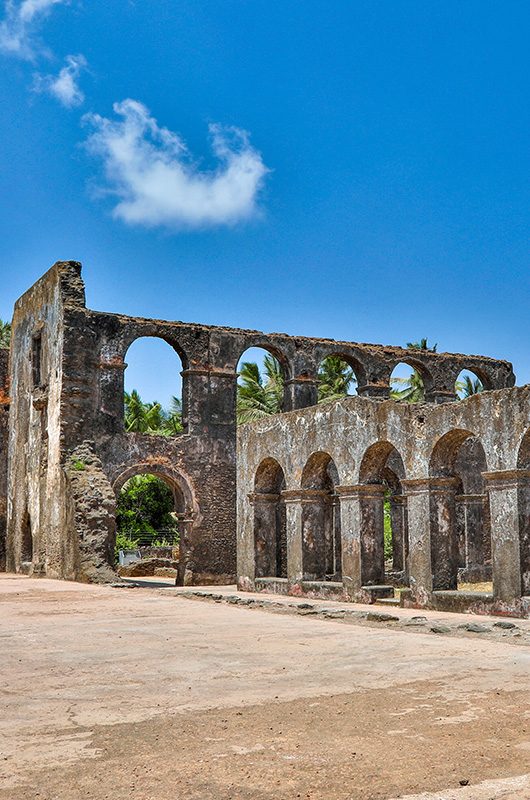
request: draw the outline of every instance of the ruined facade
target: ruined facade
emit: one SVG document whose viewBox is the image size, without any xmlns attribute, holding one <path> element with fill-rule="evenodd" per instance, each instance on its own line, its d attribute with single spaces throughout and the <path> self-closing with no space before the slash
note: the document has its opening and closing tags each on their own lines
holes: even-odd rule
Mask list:
<svg viewBox="0 0 530 800">
<path fill-rule="evenodd" d="M 438 405 L 379 402 L 356 396 L 245 425 L 239 432 L 238 576 L 240 588 L 322 597 L 329 596 L 367 602 L 393 594 L 393 584 L 407 587 L 401 593 L 401 605 L 527 616 L 530 610 L 530 386 L 485 392 L 459 402 Z M 493 592 L 457 591 L 460 582 L 493 582 Z M 392 561 L 385 561 L 384 544 L 385 514 L 390 517 L 392 536 Z"/>
<path fill-rule="evenodd" d="M 79 262 L 57 262 L 15 305 L 9 367 L 6 351 L 0 351 L 0 556 L 5 548 L 7 569 L 84 581 L 113 580 L 116 495 L 130 476 L 147 472 L 159 476 L 172 488 L 182 526 L 178 582 L 230 582 L 237 573 L 241 587 L 301 593 L 333 593 L 352 599 L 383 597 L 392 583 L 407 586 L 401 601 L 419 605 L 442 604 L 455 594 L 458 579 L 494 581 L 493 597 L 475 598 L 475 605 L 526 614 L 524 594 L 530 592 L 527 518 L 530 499 L 525 476 L 530 473 L 529 407 L 527 389 L 512 389 L 514 378 L 510 363 L 488 358 L 274 334 L 188 323 L 135 318 L 87 310 Z M 174 349 L 183 364 L 183 433 L 173 437 L 124 432 L 124 375 L 128 348 L 139 337 L 160 337 Z M 284 376 L 283 413 L 236 429 L 237 362 L 248 347 L 263 347 L 278 359 Z M 358 396 L 317 406 L 318 370 L 324 358 L 338 354 L 355 372 Z M 391 372 L 402 361 L 421 373 L 427 402 L 415 406 L 388 401 Z M 465 402 L 455 402 L 455 380 L 462 369 L 473 370 L 488 391 Z M 393 540 L 392 564 L 385 563 L 382 530 L 390 514 Z"/>
</svg>

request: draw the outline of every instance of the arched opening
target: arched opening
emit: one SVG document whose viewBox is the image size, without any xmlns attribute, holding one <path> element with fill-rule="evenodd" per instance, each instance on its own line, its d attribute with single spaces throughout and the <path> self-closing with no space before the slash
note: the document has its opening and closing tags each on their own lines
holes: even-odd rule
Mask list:
<svg viewBox="0 0 530 800">
<path fill-rule="evenodd" d="M 393 367 L 389 382 L 391 399 L 402 402 L 422 402 L 428 400 L 433 388 L 433 380 L 431 374 L 420 362 L 411 359 L 406 362 L 400 362 Z"/>
<path fill-rule="evenodd" d="M 456 429 L 445 434 L 435 445 L 430 461 L 431 492 L 430 499 L 431 558 L 434 590 L 478 589 L 489 590 L 492 577 L 491 564 L 491 532 L 489 508 L 489 501 L 482 473 L 488 469 L 483 445 L 475 435 L 467 430 Z"/>
<path fill-rule="evenodd" d="M 461 400 L 483 392 L 485 388 L 484 383 L 477 374 L 469 370 L 465 369 L 459 373 L 455 382 L 455 391 L 457 398 Z"/>
<path fill-rule="evenodd" d="M 302 490 L 302 544 L 304 581 L 341 581 L 341 529 L 339 500 L 334 488 L 339 484 L 339 477 L 335 463 L 328 453 L 317 452 L 310 457 L 303 470 L 301 485 Z"/>
<path fill-rule="evenodd" d="M 252 347 L 243 352 L 238 362 L 237 369 L 238 376 L 237 385 L 237 418 L 238 424 L 244 424 L 274 414 L 287 410 L 286 401 L 286 382 L 289 376 L 287 363 L 282 353 L 272 348 Z"/>
<path fill-rule="evenodd" d="M 194 516 L 192 495 L 187 482 L 180 476 L 154 470 L 151 464 L 132 466 L 115 481 L 114 488 L 116 495 L 116 537 L 115 552 L 116 560 L 121 566 L 141 561 L 136 571 L 140 576 L 157 575 L 156 569 L 162 569 L 165 577 L 176 578 L 177 583 L 183 583 L 187 560 L 189 556 L 189 539 Z M 153 560 L 168 562 L 156 565 Z"/>
<path fill-rule="evenodd" d="M 253 500 L 254 522 L 255 570 L 256 578 L 267 577 L 287 578 L 287 545 L 286 522 L 286 508 L 281 494 L 285 487 L 285 478 L 283 470 L 277 461 L 272 458 L 266 458 L 259 466 L 255 476 Z"/>
<path fill-rule="evenodd" d="M 124 377 L 124 430 L 129 433 L 144 433 L 167 436 L 175 436 L 185 431 L 187 427 L 187 420 L 185 374 L 186 365 L 174 347 L 159 337 L 142 337 L 135 340 L 129 347 L 125 357 L 126 367 Z"/>
<path fill-rule="evenodd" d="M 359 481 L 364 487 L 360 495 L 361 519 L 361 575 L 363 585 L 382 585 L 391 580 L 393 585 L 405 585 L 407 580 L 408 534 L 406 501 L 402 489 L 402 481 L 405 477 L 405 471 L 402 459 L 398 451 L 390 442 L 382 441 L 371 445 L 365 453 L 360 466 Z"/>
<path fill-rule="evenodd" d="M 518 496 L 519 532 L 521 572 L 522 592 L 523 595 L 530 595 L 530 476 L 525 476 L 519 481 Z M 520 470 L 530 471 L 530 428 L 523 437 L 518 451 L 517 468 Z"/>
<path fill-rule="evenodd" d="M 23 516 L 21 527 L 21 556 L 20 556 L 22 564 L 31 564 L 33 560 L 33 536 L 31 520 L 29 513 L 26 511 Z"/>
<path fill-rule="evenodd" d="M 330 402 L 348 396 L 356 395 L 359 382 L 359 365 L 352 359 L 340 353 L 327 355 L 320 363 L 317 375 L 318 387 L 318 402 Z"/>
</svg>

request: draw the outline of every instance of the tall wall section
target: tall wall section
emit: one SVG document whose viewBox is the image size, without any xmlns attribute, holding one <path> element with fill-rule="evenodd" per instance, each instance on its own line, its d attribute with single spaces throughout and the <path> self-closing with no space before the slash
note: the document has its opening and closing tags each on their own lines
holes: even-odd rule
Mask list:
<svg viewBox="0 0 530 800">
<path fill-rule="evenodd" d="M 12 327 L 10 378 L 12 403 L 9 425 L 7 561 L 8 570 L 66 578 L 77 578 L 77 543 L 68 528 L 61 412 L 63 367 L 64 313 L 69 304 L 83 303 L 83 287 L 79 280 L 79 270 L 74 267 L 66 269 L 59 262 L 18 300 L 15 306 Z"/>
<path fill-rule="evenodd" d="M 9 349 L 0 349 L 0 570 L 5 570 L 6 551 L 7 507 L 7 474 L 8 452 L 8 427 L 9 405 L 8 375 L 9 367 Z"/>
<path fill-rule="evenodd" d="M 354 343 L 179 322 L 137 318 L 87 310 L 79 262 L 58 262 L 16 303 L 13 321 L 11 370 L 11 409 L 9 427 L 7 569 L 80 580 L 110 580 L 113 576 L 116 492 L 135 474 L 152 473 L 166 481 L 182 499 L 181 580 L 197 583 L 231 580 L 236 570 L 236 407 L 237 367 L 240 357 L 249 347 L 262 347 L 279 359 L 284 379 L 284 411 L 303 408 L 316 403 L 319 365 L 329 355 L 341 355 L 355 370 L 359 394 L 367 398 L 388 397 L 390 376 L 395 365 L 405 360 L 421 372 L 428 400 L 434 405 L 454 398 L 454 381 L 462 368 L 473 369 L 488 389 L 513 386 L 514 378 L 510 363 L 486 358 Z M 124 431 L 124 378 L 128 347 L 139 337 L 160 337 L 173 348 L 183 364 L 183 433 L 172 438 Z"/>
</svg>

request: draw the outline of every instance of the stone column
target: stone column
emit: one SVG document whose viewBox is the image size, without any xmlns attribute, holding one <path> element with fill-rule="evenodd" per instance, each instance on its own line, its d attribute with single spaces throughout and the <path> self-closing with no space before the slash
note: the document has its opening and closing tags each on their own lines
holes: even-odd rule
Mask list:
<svg viewBox="0 0 530 800">
<path fill-rule="evenodd" d="M 389 383 L 367 382 L 357 387 L 357 392 L 360 396 L 383 400 L 388 399 L 390 395 L 390 387 Z"/>
<path fill-rule="evenodd" d="M 330 551 L 333 545 L 332 506 L 332 498 L 328 490 L 314 489 L 301 490 L 302 506 L 302 535 L 303 557 L 303 572 L 305 580 L 326 580 L 326 571 L 330 563 Z"/>
<path fill-rule="evenodd" d="M 403 495 L 391 495 L 389 500 L 390 502 L 390 517 L 392 529 L 392 543 L 393 547 L 392 568 L 396 571 L 405 571 L 406 565 L 406 547 L 405 543 L 406 531 L 406 501 Z"/>
<path fill-rule="evenodd" d="M 420 478 L 401 481 L 406 500 L 408 536 L 408 571 L 410 587 L 414 601 L 420 605 L 428 605 L 432 589 L 430 514 L 430 491 L 429 478 Z"/>
<path fill-rule="evenodd" d="M 188 368 L 181 372 L 183 381 L 182 402 L 182 421 L 184 432 L 192 434 L 215 434 L 216 429 L 233 430 L 235 435 L 235 418 L 237 375 L 231 370 L 207 366 Z M 220 431 L 221 437 L 225 434 Z"/>
<path fill-rule="evenodd" d="M 502 603 L 512 604 L 520 599 L 523 589 L 522 574 L 527 574 L 530 569 L 529 546 L 529 518 L 527 501 L 530 489 L 530 470 L 508 470 L 483 473 L 490 501 L 493 581 L 494 599 Z M 526 505 L 526 513 L 520 515 L 520 510 L 524 510 Z"/>
<path fill-rule="evenodd" d="M 433 590 L 456 590 L 458 582 L 458 541 L 456 521 L 456 505 L 455 498 L 459 479 L 451 477 L 435 477 L 430 479 L 431 511 L 431 545 Z"/>
<path fill-rule="evenodd" d="M 332 496 L 332 521 L 333 529 L 332 533 L 333 539 L 333 545 L 331 554 L 332 560 L 332 571 L 337 580 L 341 580 L 342 569 L 341 564 L 342 543 L 341 532 L 341 514 L 339 496 L 335 493 Z"/>
<path fill-rule="evenodd" d="M 352 600 L 357 599 L 360 593 L 362 584 L 361 575 L 361 514 L 359 486 L 355 485 L 344 485 L 334 487 L 338 496 L 340 505 L 341 535 L 342 543 L 341 547 L 342 579 L 345 591 Z"/>
<path fill-rule="evenodd" d="M 377 484 L 366 484 L 358 486 L 361 510 L 361 551 L 362 581 L 363 585 L 374 585 L 383 584 L 385 579 L 384 548 L 384 508 L 385 486 Z"/>
<path fill-rule="evenodd" d="M 318 400 L 318 381 L 313 377 L 299 375 L 284 382 L 284 410 L 287 411 L 309 407 L 317 404 Z"/>
<path fill-rule="evenodd" d="M 191 541 L 191 534 L 193 523 L 193 512 L 188 508 L 184 513 L 176 515 L 179 522 L 179 554 L 177 575 L 175 583 L 182 586 L 185 585 L 188 549 Z"/>
<path fill-rule="evenodd" d="M 289 592 L 295 592 L 300 591 L 303 578 L 303 557 L 302 534 L 302 492 L 299 490 L 283 490 L 281 495 L 286 507 L 286 527 L 287 549 L 287 568 L 288 588 Z"/>
<path fill-rule="evenodd" d="M 463 566 L 469 569 L 484 566 L 484 527 L 485 519 L 484 508 L 487 500 L 487 496 L 482 494 L 465 494 L 456 496 L 456 501 L 462 509 L 463 523 L 464 549 L 465 558 Z"/>
<path fill-rule="evenodd" d="M 99 410 L 105 417 L 112 430 L 118 430 L 123 427 L 124 409 L 123 394 L 124 396 L 124 373 L 127 365 L 120 356 L 116 356 L 108 358 L 102 357 L 98 365 L 99 371 L 99 395 L 98 400 Z"/>
<path fill-rule="evenodd" d="M 280 498 L 279 494 L 255 492 L 249 495 L 249 500 L 253 506 L 254 530 L 255 570 L 255 577 L 272 577 L 277 575 L 277 509 Z"/>
</svg>

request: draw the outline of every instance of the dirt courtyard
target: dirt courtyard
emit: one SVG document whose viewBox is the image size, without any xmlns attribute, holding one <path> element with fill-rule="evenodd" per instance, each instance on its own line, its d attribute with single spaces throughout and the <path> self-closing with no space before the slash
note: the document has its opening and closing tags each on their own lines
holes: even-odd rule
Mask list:
<svg viewBox="0 0 530 800">
<path fill-rule="evenodd" d="M 388 800 L 400 797 L 428 800 L 530 800 L 530 648 L 507 642 L 349 625 L 342 622 L 189 599 L 155 589 L 118 589 L 3 575 L 0 579 L 0 670 L 2 686 L 0 725 L 0 800 L 136 800 L 292 800 Z"/>
</svg>

